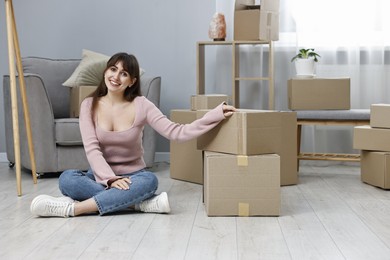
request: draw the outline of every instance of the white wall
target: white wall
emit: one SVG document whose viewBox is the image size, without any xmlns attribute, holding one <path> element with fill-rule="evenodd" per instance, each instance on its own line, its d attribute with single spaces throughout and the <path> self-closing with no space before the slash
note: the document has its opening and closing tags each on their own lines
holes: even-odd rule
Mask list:
<svg viewBox="0 0 390 260">
<path fill-rule="evenodd" d="M 208 0 L 198 0 L 194 1 L 184 0 L 130 0 L 126 1 L 118 0 L 101 1 L 95 0 L 39 0 L 29 1 L 15 0 L 13 2 L 22 56 L 39 56 L 51 58 L 80 58 L 82 48 L 88 49 L 110 55 L 119 51 L 131 52 L 137 56 L 142 67 L 151 75 L 158 75 L 162 77 L 161 109 L 168 116 L 171 109 L 188 108 L 190 95 L 195 94 L 196 88 L 196 42 L 208 40 L 208 28 L 210 20 L 216 9 L 216 2 Z M 0 7 L 0 16 L 2 20 L 0 27 L 0 76 L 8 73 L 7 47 L 4 2 Z M 0 96 L 0 153 L 5 151 L 4 118 L 2 90 Z M 169 152 L 169 141 L 159 137 L 157 150 L 161 152 Z"/>
</svg>

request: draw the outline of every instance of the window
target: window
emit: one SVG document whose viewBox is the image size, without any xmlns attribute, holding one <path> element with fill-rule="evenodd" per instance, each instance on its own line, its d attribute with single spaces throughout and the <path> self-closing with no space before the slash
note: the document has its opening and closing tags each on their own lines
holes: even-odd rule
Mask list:
<svg viewBox="0 0 390 260">
<path fill-rule="evenodd" d="M 322 46 L 326 47 L 347 46 L 390 46 L 390 0 L 372 0 L 368 1 L 358 0 L 295 0 L 292 4 L 292 15 L 296 23 L 296 31 L 299 45 L 304 46 Z"/>
</svg>

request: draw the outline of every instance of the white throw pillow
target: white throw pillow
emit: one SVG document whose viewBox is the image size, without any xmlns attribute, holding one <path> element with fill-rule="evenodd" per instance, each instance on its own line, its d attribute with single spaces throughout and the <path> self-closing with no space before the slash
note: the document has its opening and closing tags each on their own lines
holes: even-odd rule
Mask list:
<svg viewBox="0 0 390 260">
<path fill-rule="evenodd" d="M 83 49 L 82 52 L 82 59 L 80 63 L 70 77 L 63 84 L 63 86 L 71 87 L 86 86 L 98 86 L 103 78 L 103 73 L 108 61 L 110 57 L 106 55 L 95 52 L 89 50 Z M 140 77 L 146 72 L 140 67 Z"/>
</svg>

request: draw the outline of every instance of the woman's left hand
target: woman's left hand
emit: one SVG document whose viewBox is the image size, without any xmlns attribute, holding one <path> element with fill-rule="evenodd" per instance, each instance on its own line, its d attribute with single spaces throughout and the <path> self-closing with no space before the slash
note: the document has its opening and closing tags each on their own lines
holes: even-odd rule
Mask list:
<svg viewBox="0 0 390 260">
<path fill-rule="evenodd" d="M 237 109 L 233 106 L 229 105 L 224 105 L 222 106 L 223 112 L 225 117 L 228 117 L 232 115 L 236 110 Z"/>
</svg>

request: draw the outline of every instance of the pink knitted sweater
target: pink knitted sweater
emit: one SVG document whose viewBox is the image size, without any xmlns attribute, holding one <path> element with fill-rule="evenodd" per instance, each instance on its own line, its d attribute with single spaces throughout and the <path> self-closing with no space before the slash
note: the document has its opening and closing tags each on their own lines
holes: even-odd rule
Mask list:
<svg viewBox="0 0 390 260">
<path fill-rule="evenodd" d="M 107 181 L 119 178 L 121 174 L 131 173 L 145 168 L 145 163 L 143 159 L 142 132 L 145 124 L 148 124 L 160 134 L 169 140 L 184 141 L 195 138 L 209 131 L 225 118 L 223 114 L 222 104 L 207 113 L 201 118 L 189 124 L 182 125 L 171 121 L 150 101 L 146 98 L 142 96 L 134 99 L 136 110 L 135 120 L 132 127 L 123 131 L 107 131 L 100 128 L 93 120 L 91 114 L 92 98 L 87 98 L 82 102 L 80 110 L 80 128 L 84 146 L 89 163 L 94 173 L 97 182 L 107 186 Z"/>
</svg>

